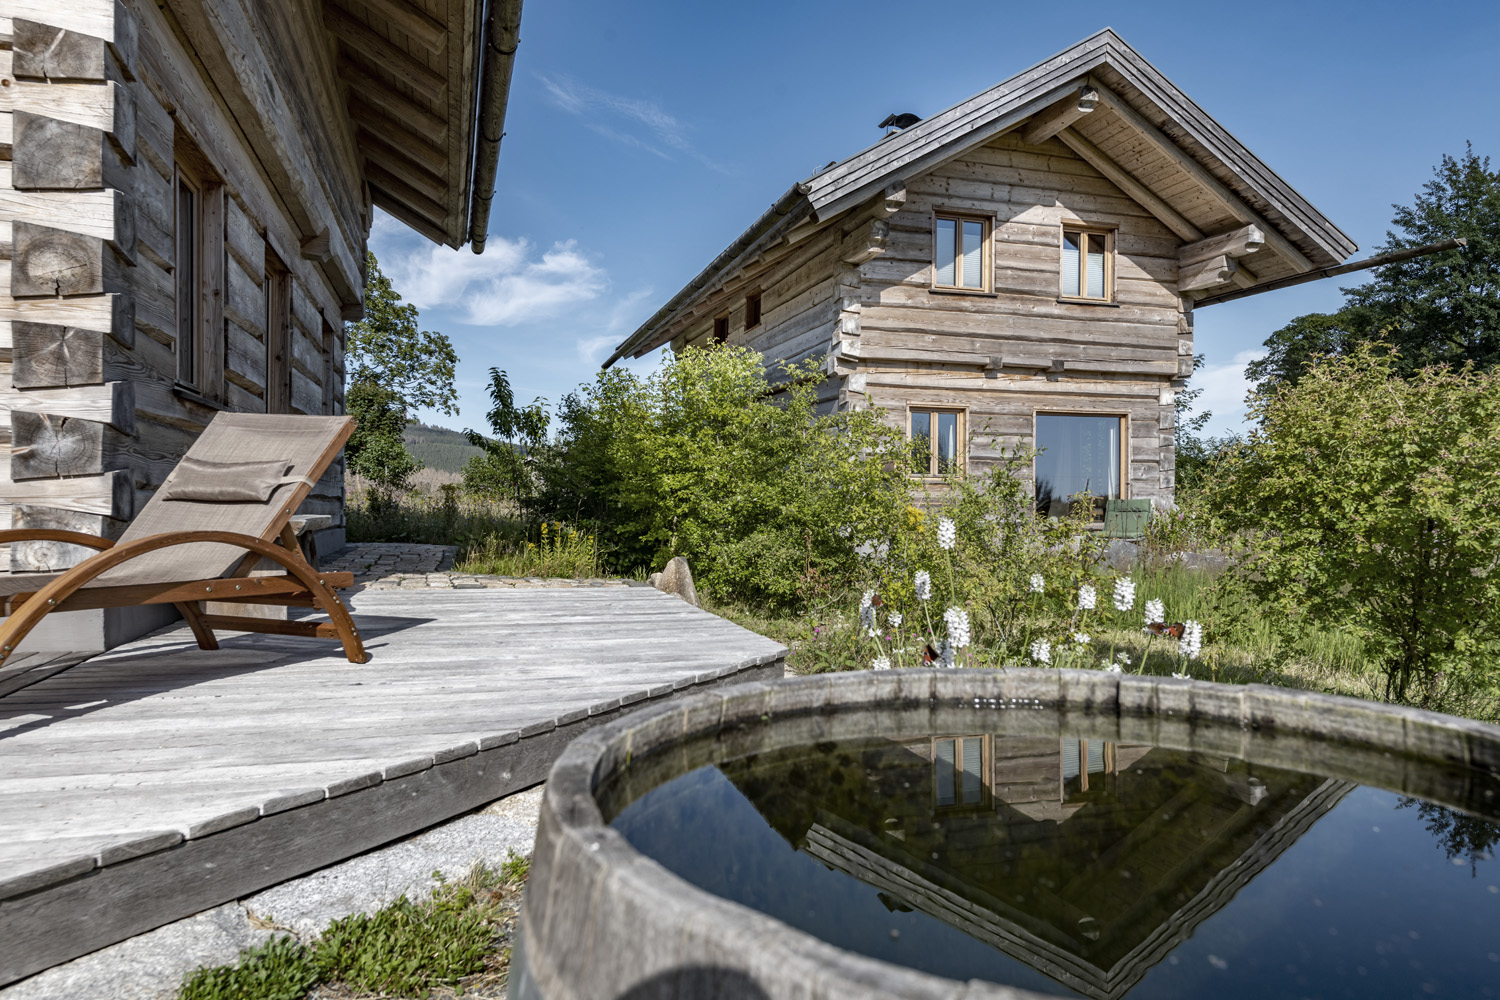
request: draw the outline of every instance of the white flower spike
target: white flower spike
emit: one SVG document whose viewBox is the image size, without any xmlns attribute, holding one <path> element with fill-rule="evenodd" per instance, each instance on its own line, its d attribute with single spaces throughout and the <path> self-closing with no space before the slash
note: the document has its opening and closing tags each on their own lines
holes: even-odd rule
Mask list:
<svg viewBox="0 0 1500 1000">
<path fill-rule="evenodd" d="M 1105 669 L 1105 672 L 1116 674 L 1123 674 L 1123 669 L 1121 665 L 1117 663 L 1108 665 Z"/>
<path fill-rule="evenodd" d="M 1164 602 L 1159 599 L 1150 599 L 1145 606 L 1145 623 L 1150 624 L 1156 622 L 1164 622 L 1166 615 Z"/>
<path fill-rule="evenodd" d="M 1116 610 L 1122 612 L 1130 611 L 1135 605 L 1135 582 L 1127 577 L 1120 577 L 1115 580 L 1113 588 L 1113 603 Z"/>
<path fill-rule="evenodd" d="M 891 669 L 891 662 L 889 657 L 883 656 L 875 658 L 872 662 L 872 669 L 877 670 L 887 670 Z"/>
<path fill-rule="evenodd" d="M 1191 675 L 1185 672 L 1179 673 L 1174 671 L 1171 676 L 1175 679 L 1191 679 Z"/>
<path fill-rule="evenodd" d="M 944 613 L 944 617 L 949 643 L 954 649 L 960 649 L 970 645 L 970 626 L 969 615 L 965 609 L 955 606 L 947 609 Z"/>
<path fill-rule="evenodd" d="M 1045 583 L 1044 576 L 1040 573 L 1033 573 L 1030 578 L 1029 585 L 1030 592 L 1035 593 L 1042 593 L 1044 589 Z"/>
<path fill-rule="evenodd" d="M 1079 610 L 1087 611 L 1095 609 L 1097 598 L 1097 593 L 1094 587 L 1088 584 L 1084 584 L 1079 588 L 1077 606 Z"/>
<path fill-rule="evenodd" d="M 1047 640 L 1041 639 L 1037 639 L 1032 642 L 1029 649 L 1030 656 L 1034 661 L 1042 664 L 1046 664 L 1050 663 L 1051 655 L 1051 644 Z"/>
<path fill-rule="evenodd" d="M 1084 632 L 1077 632 L 1072 635 L 1073 641 L 1079 645 L 1084 646 L 1088 645 L 1092 638 Z"/>
<path fill-rule="evenodd" d="M 938 542 L 941 548 L 948 550 L 953 549 L 956 543 L 956 525 L 950 518 L 940 518 L 938 529 Z"/>
<path fill-rule="evenodd" d="M 903 615 L 899 612 L 891 612 L 888 618 L 888 623 L 893 628 L 900 628 L 904 620 Z"/>
<path fill-rule="evenodd" d="M 1200 653 L 1202 646 L 1202 624 L 1194 620 L 1189 620 L 1184 623 L 1184 631 L 1179 643 L 1179 653 L 1190 659 L 1196 658 Z"/>
<path fill-rule="evenodd" d="M 920 570 L 915 573 L 914 582 L 915 595 L 920 600 L 927 601 L 931 596 L 931 581 L 930 574 L 925 570 Z"/>
</svg>

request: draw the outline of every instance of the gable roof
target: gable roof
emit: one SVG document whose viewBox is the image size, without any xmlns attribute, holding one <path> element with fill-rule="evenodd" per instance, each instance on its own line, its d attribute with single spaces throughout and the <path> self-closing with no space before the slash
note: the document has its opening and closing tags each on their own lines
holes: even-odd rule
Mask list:
<svg viewBox="0 0 1500 1000">
<path fill-rule="evenodd" d="M 820 171 L 795 186 L 671 300 L 614 350 L 605 367 L 624 356 L 639 357 L 669 341 L 668 325 L 796 228 L 821 226 L 907 180 L 1046 113 L 1066 123 L 1054 135 L 1156 215 L 1186 243 L 1254 226 L 1262 231 L 1268 252 L 1255 256 L 1257 284 L 1344 261 L 1358 245 L 1108 27 L 1036 65 Z M 1066 114 L 1084 87 L 1098 91 L 1099 110 L 1088 114 Z"/>
</svg>

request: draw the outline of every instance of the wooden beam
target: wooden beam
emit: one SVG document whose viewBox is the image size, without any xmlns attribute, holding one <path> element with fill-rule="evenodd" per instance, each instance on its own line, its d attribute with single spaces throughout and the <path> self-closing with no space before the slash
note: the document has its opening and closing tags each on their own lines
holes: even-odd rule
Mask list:
<svg viewBox="0 0 1500 1000">
<path fill-rule="evenodd" d="M 381 111 L 434 145 L 446 142 L 448 126 L 446 118 L 423 107 L 397 91 L 390 82 L 371 72 L 362 64 L 346 56 L 338 61 L 339 77 L 350 86 L 351 97 L 356 94 L 378 102 Z M 355 101 L 351 100 L 351 114 Z"/>
<path fill-rule="evenodd" d="M 365 57 L 374 66 L 379 68 L 434 102 L 441 101 L 447 87 L 447 78 L 350 14 L 330 4 L 323 7 L 323 19 L 325 27 L 353 52 Z"/>
<path fill-rule="evenodd" d="M 444 25 L 430 17 L 413 5 L 399 0 L 354 0 L 361 3 L 366 10 L 383 18 L 393 27 L 398 29 L 433 54 L 441 53 L 447 43 L 447 31 Z M 347 13 L 353 5 L 349 2 L 337 2 L 337 6 Z"/>
<path fill-rule="evenodd" d="M 1204 290 L 1228 283 L 1239 266 L 1235 259 L 1222 255 L 1212 259 L 1179 268 L 1177 288 L 1179 293 L 1184 293 Z"/>
<path fill-rule="evenodd" d="M 435 173 L 441 174 L 447 172 L 448 152 L 428 139 L 425 134 L 420 134 L 351 92 L 348 107 L 350 115 L 362 130 L 378 137 L 398 149 L 408 158 Z"/>
<path fill-rule="evenodd" d="M 362 129 L 358 137 L 358 145 L 361 152 L 369 161 L 377 163 L 414 190 L 440 204 L 446 196 L 448 187 L 446 178 L 436 174 L 417 163 L 397 148 L 380 137 Z"/>
<path fill-rule="evenodd" d="M 1087 83 L 1076 95 L 1070 95 L 1049 108 L 1045 109 L 1032 119 L 1021 133 L 1022 140 L 1029 145 L 1039 145 L 1093 111 L 1099 99 L 1097 87 Z"/>
<path fill-rule="evenodd" d="M 1313 270 L 1314 264 L 1285 237 L 1198 162 L 1120 97 L 1108 89 L 1101 87 L 1099 93 L 1101 102 L 1150 142 L 1155 148 L 1184 172 L 1241 222 L 1254 225 L 1261 229 L 1272 249 L 1300 273 Z"/>
<path fill-rule="evenodd" d="M 106 423 L 126 434 L 133 435 L 135 431 L 136 402 L 135 383 L 127 381 L 115 381 L 102 384 L 49 389 L 19 390 L 6 386 L 0 389 L 0 425 L 9 428 L 11 413 L 25 411 Z"/>
<path fill-rule="evenodd" d="M 1055 136 L 1123 191 L 1141 205 L 1185 242 L 1194 242 L 1203 239 L 1204 234 L 1080 134 L 1070 128 L 1065 128 Z"/>
<path fill-rule="evenodd" d="M 385 189 L 380 181 L 372 178 L 370 184 L 372 199 L 375 204 L 422 235 L 442 245 L 447 245 L 448 236 L 439 223 L 435 222 L 416 208 L 406 203 L 402 194 Z M 354 321 L 363 318 L 363 312 L 361 308 L 357 316 L 352 309 L 341 314 L 343 320 Z"/>
<path fill-rule="evenodd" d="M 839 252 L 840 260 L 847 264 L 857 266 L 880 255 L 885 251 L 891 223 L 882 219 L 869 221 L 858 227 L 843 240 Z"/>
<path fill-rule="evenodd" d="M 1179 248 L 1178 257 L 1179 266 L 1185 266 L 1201 262 L 1222 255 L 1238 258 L 1257 252 L 1264 244 L 1264 233 L 1258 226 L 1248 225 L 1231 231 L 1215 235 Z"/>
<path fill-rule="evenodd" d="M 125 521 L 132 517 L 133 497 L 131 474 L 127 471 L 116 470 L 93 476 L 80 476 L 62 479 L 42 479 L 19 482 L 4 482 L 5 499 L 17 504 L 26 504 L 101 515 Z"/>
</svg>

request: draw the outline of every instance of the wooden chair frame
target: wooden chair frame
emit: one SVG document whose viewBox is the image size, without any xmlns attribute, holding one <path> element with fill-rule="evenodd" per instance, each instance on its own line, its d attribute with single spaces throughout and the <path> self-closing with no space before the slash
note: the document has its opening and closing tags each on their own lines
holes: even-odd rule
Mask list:
<svg viewBox="0 0 1500 1000">
<path fill-rule="evenodd" d="M 191 531 L 160 534 L 117 545 L 111 540 L 77 532 L 36 529 L 0 530 L 0 544 L 29 540 L 48 540 L 88 546 L 101 551 L 35 591 L 8 595 L 0 606 L 7 617 L 0 626 L 0 665 L 7 659 L 25 637 L 46 615 L 53 612 L 170 603 L 178 607 L 202 649 L 219 649 L 214 629 L 339 639 L 350 663 L 363 663 L 369 660 L 355 625 L 334 589 L 353 586 L 352 573 L 319 573 L 304 559 L 289 526 L 284 527 L 278 544 L 245 534 L 220 531 Z M 197 581 L 85 588 L 96 577 L 140 555 L 183 544 L 216 543 L 240 547 L 248 552 L 235 576 Z M 203 613 L 200 603 L 207 600 L 313 607 L 329 615 L 329 622 L 283 621 Z M 258 557 L 271 560 L 286 568 L 288 576 L 257 577 L 239 574 Z"/>
</svg>

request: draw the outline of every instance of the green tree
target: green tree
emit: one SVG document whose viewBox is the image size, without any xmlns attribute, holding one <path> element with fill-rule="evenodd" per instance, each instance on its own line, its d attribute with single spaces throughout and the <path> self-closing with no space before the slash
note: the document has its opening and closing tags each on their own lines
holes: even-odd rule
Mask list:
<svg viewBox="0 0 1500 1000">
<path fill-rule="evenodd" d="M 528 406 L 517 408 L 506 371 L 491 367 L 489 393 L 492 406 L 486 415 L 493 439 L 472 430 L 464 432 L 470 444 L 484 449 L 484 453 L 469 459 L 463 470 L 463 483 L 466 490 L 489 498 L 508 501 L 524 512 L 530 507 L 535 491 L 534 467 L 540 450 L 545 444 L 550 419 L 543 400 L 539 397 Z"/>
<path fill-rule="evenodd" d="M 593 526 L 607 555 L 621 568 L 658 568 L 673 555 L 684 555 L 701 585 L 718 595 L 771 605 L 788 605 L 853 581 L 858 569 L 857 542 L 890 538 L 908 503 L 904 439 L 876 413 L 866 410 L 819 414 L 817 400 L 818 367 L 811 363 L 782 370 L 773 387 L 757 351 L 721 346 L 706 350 L 688 349 L 646 377 L 613 368 L 562 402 L 559 441 L 539 458 L 540 508 L 549 515 Z"/>
<path fill-rule="evenodd" d="M 416 408 L 432 408 L 448 414 L 456 413 L 454 378 L 457 356 L 448 338 L 440 333 L 419 330 L 417 307 L 404 302 L 380 268 L 373 253 L 367 254 L 364 319 L 346 326 L 348 382 L 346 409 L 359 423 L 345 450 L 350 469 L 375 483 L 386 495 L 405 487 L 421 465 L 405 448 L 403 431 Z"/>
<path fill-rule="evenodd" d="M 1500 365 L 1500 173 L 1490 169 L 1490 159 L 1477 156 L 1470 145 L 1460 158 L 1445 156 L 1411 206 L 1394 205 L 1393 227 L 1376 253 L 1389 253 L 1460 237 L 1467 239 L 1468 246 L 1380 267 L 1365 285 L 1343 289 L 1347 305 L 1337 313 L 1301 316 L 1266 340 L 1267 357 L 1248 366 L 1247 372 L 1260 391 L 1302 378 L 1318 354 L 1346 354 L 1356 345 L 1380 338 L 1398 350 L 1397 371 L 1409 375 L 1431 364 L 1472 362 L 1481 369 Z"/>
<path fill-rule="evenodd" d="M 1295 629 L 1345 629 L 1363 638 L 1368 656 L 1382 665 L 1387 699 L 1493 715 L 1500 676 L 1493 665 L 1500 648 L 1500 475 L 1500 371 L 1432 366 L 1407 375 L 1407 364 L 1383 345 L 1360 344 L 1343 357 L 1325 358 L 1312 365 L 1295 385 L 1251 394 L 1251 414 L 1259 423 L 1242 448 L 1224 459 L 1204 486 L 1207 499 L 1229 527 L 1247 532 L 1253 544 L 1242 574 L 1246 586 L 1267 605 L 1268 616 Z"/>
</svg>

